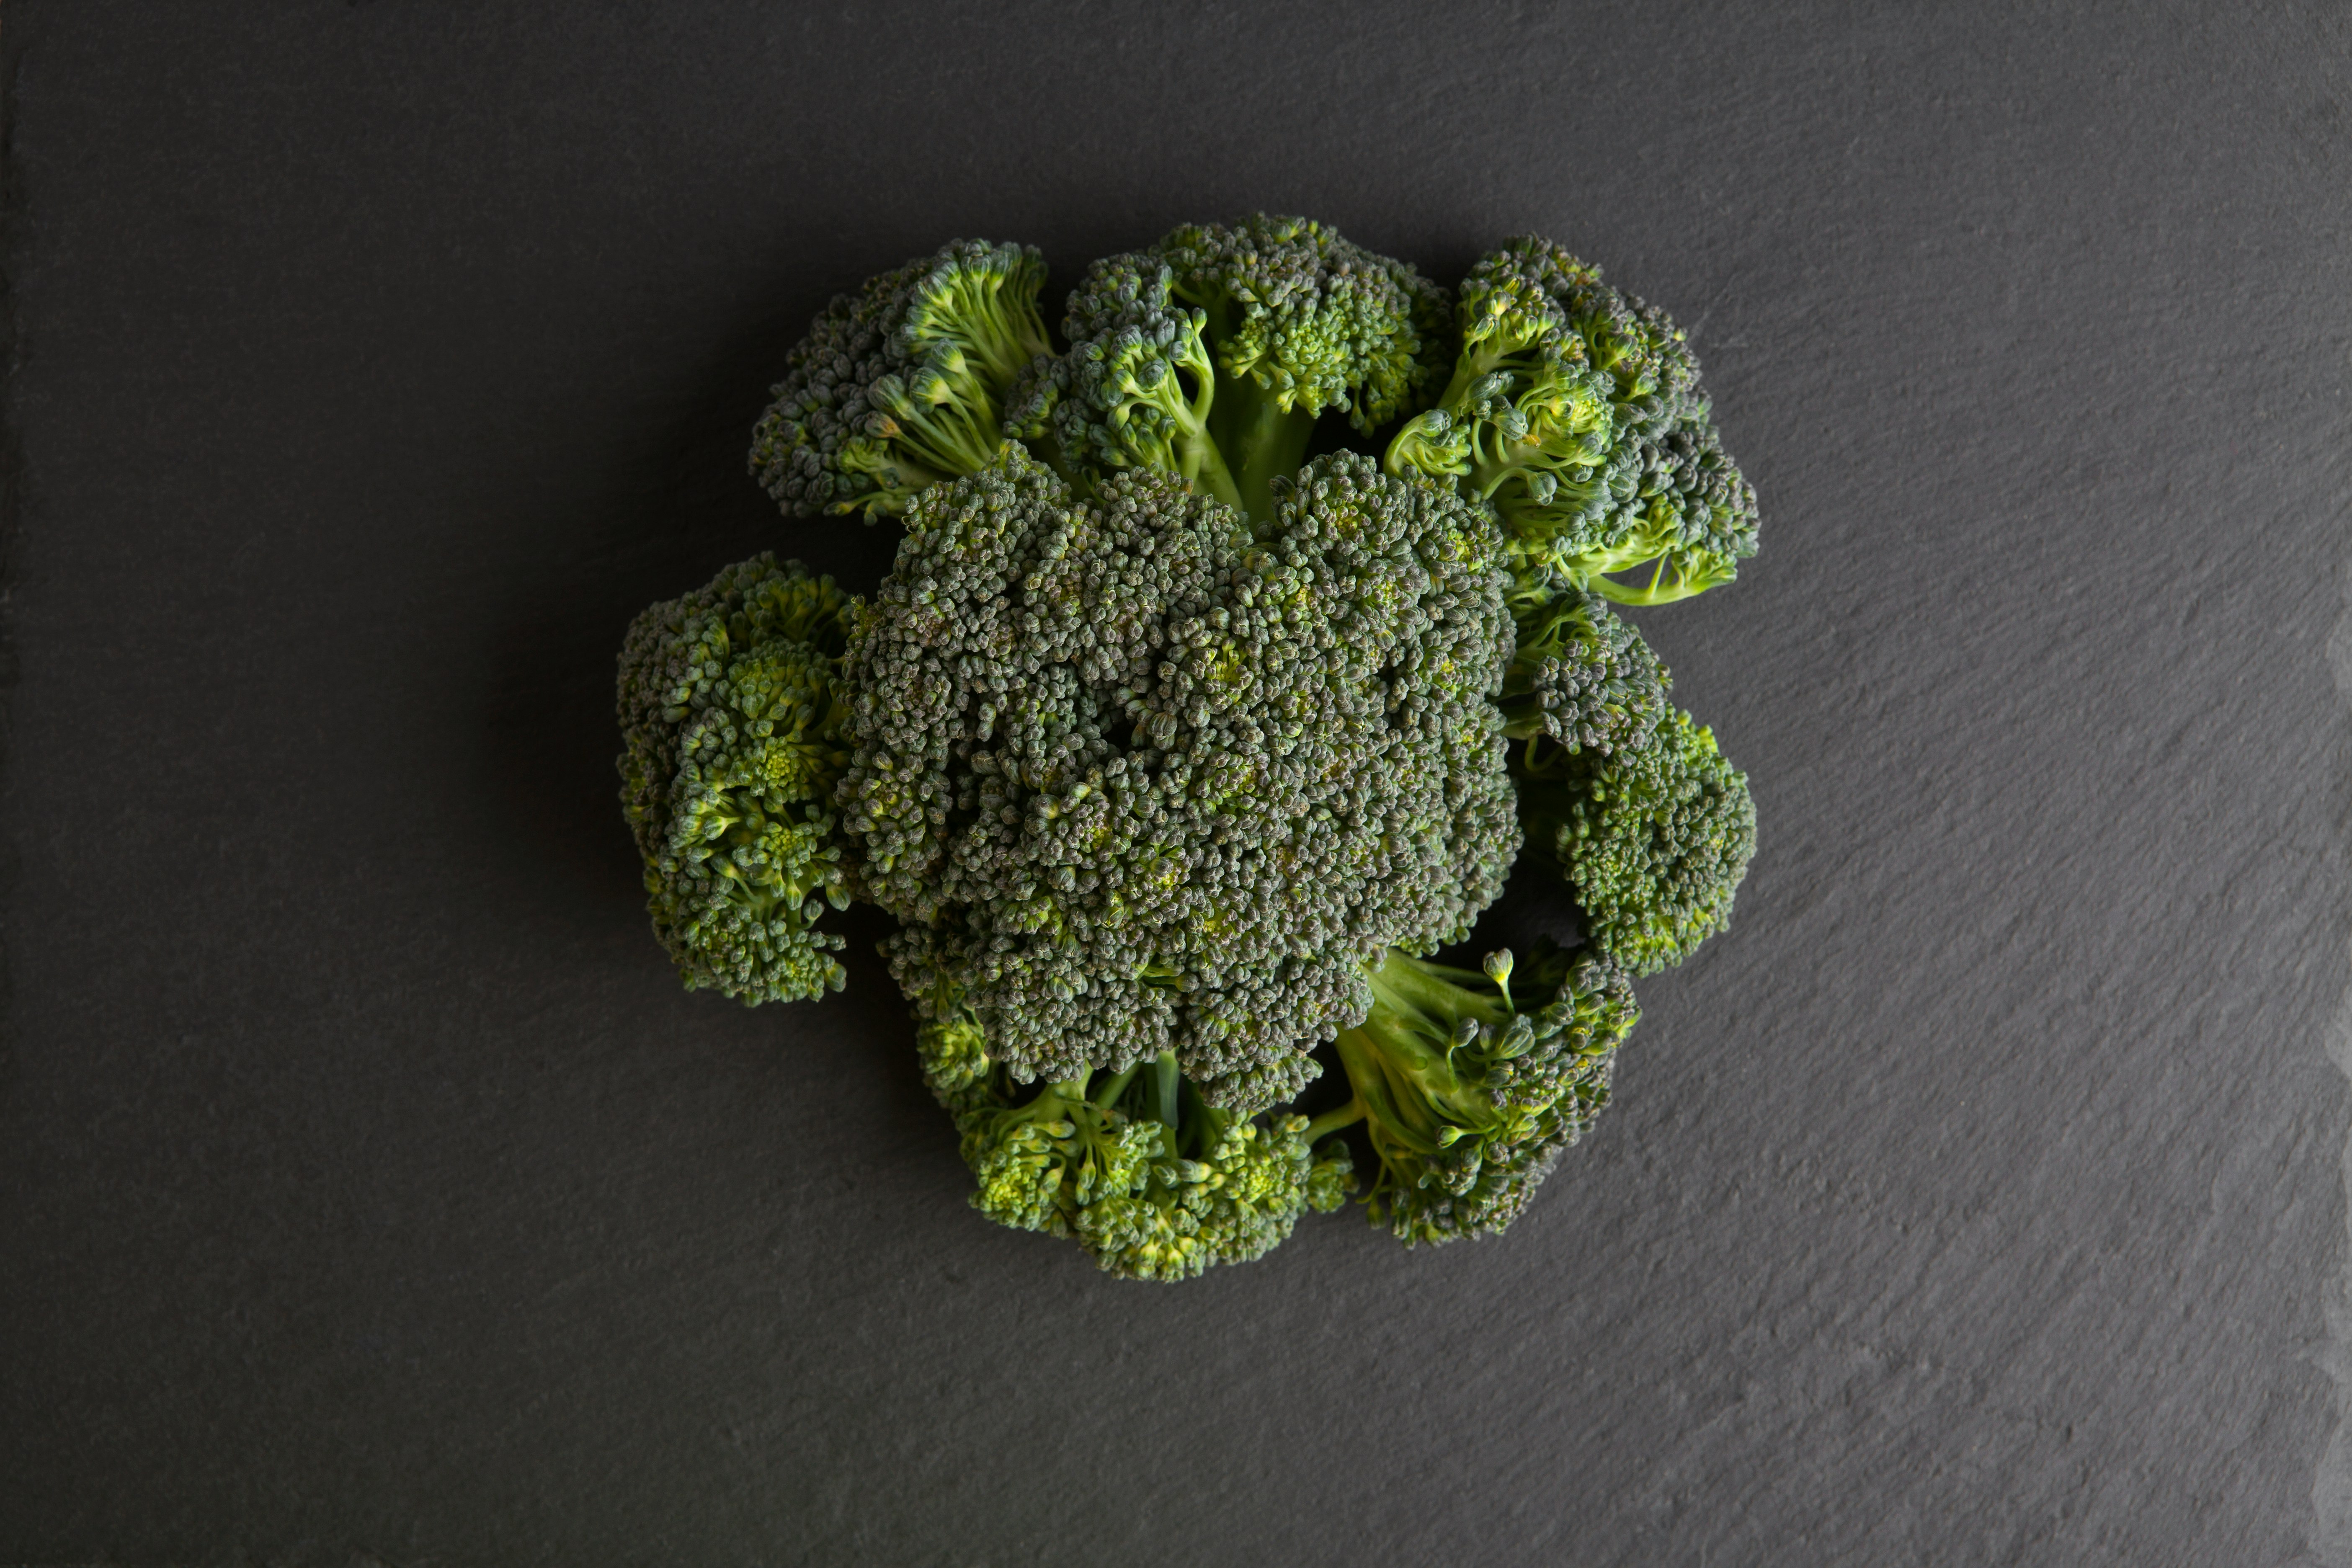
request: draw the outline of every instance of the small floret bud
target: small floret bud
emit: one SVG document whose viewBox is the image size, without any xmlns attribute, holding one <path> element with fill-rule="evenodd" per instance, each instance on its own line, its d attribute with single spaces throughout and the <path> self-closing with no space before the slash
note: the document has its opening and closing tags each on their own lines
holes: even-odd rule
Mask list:
<svg viewBox="0 0 2352 1568">
<path fill-rule="evenodd" d="M 1494 981 L 1503 996 L 1506 1005 L 1509 1005 L 1509 980 L 1514 965 L 1513 952 L 1505 947 L 1487 953 L 1482 961 L 1482 967 L 1489 978 Z"/>
</svg>

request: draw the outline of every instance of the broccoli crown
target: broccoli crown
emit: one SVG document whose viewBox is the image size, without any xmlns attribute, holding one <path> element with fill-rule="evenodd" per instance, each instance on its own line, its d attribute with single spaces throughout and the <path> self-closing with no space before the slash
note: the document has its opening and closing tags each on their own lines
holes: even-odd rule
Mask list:
<svg viewBox="0 0 2352 1568">
<path fill-rule="evenodd" d="M 984 467 L 1003 442 L 1003 401 L 1017 377 L 1050 346 L 1037 306 L 1045 274 L 1042 254 L 1034 247 L 958 240 L 929 257 L 869 279 L 856 295 L 836 296 L 787 357 L 787 374 L 754 431 L 751 471 L 789 515 L 864 511 L 866 521 L 898 512 L 925 486 Z"/>
<path fill-rule="evenodd" d="M 1712 732 L 1678 710 L 1662 728 L 1653 743 L 1638 751 L 1618 752 L 1571 772 L 1564 783 L 1526 785 L 1524 798 L 1532 839 L 1549 847 L 1570 879 L 1595 944 L 1637 978 L 1681 963 L 1705 938 L 1728 926 L 1735 895 L 1755 847 L 1755 812 L 1745 777 L 1721 755 Z"/>
<path fill-rule="evenodd" d="M 919 1017 L 919 1051 L 927 1084 L 956 1121 L 963 1156 L 976 1179 L 972 1205 L 999 1224 L 1077 1240 L 1105 1270 L 1127 1277 L 1170 1281 L 1191 1278 L 1213 1265 L 1253 1260 L 1286 1239 L 1302 1210 L 1329 1212 L 1341 1205 L 1353 1185 L 1352 1163 L 1342 1143 L 1333 1141 L 1319 1153 L 1310 1145 L 1306 1117 L 1276 1115 L 1262 1123 L 1208 1104 L 1169 1053 L 1111 1075 L 1083 1069 L 1074 1078 L 1027 1088 L 989 1058 L 982 1025 L 950 974 L 932 964 L 924 947 L 901 935 L 887 949 Z"/>
<path fill-rule="evenodd" d="M 1519 624 L 1519 643 L 1499 700 L 1507 736 L 1528 742 L 1522 773 L 1538 777 L 1559 773 L 1571 758 L 1639 751 L 1649 744 L 1666 711 L 1669 674 L 1635 629 L 1616 616 L 1599 596 L 1570 588 L 1549 601 L 1528 605 Z"/>
<path fill-rule="evenodd" d="M 1362 1024 L 1339 1035 L 1337 1048 L 1356 1097 L 1345 1118 L 1360 1117 L 1380 1167 L 1366 1199 L 1370 1216 L 1409 1245 L 1499 1233 L 1519 1214 L 1565 1148 L 1579 1139 L 1606 1105 L 1615 1050 L 1640 1017 L 1624 972 L 1598 953 L 1570 957 L 1548 949 L 1520 973 L 1522 999 L 1510 994 L 1514 968 L 1507 950 L 1488 956 L 1484 975 L 1391 953 L 1370 974 L 1375 1003 Z"/>
<path fill-rule="evenodd" d="M 1014 397 L 1013 428 L 1040 434 L 1049 427 L 1076 474 L 1092 485 L 1126 468 L 1154 468 L 1264 520 L 1273 513 L 1273 486 L 1297 470 L 1318 413 L 1339 409 L 1365 434 L 1417 405 L 1441 375 L 1450 349 L 1450 296 L 1406 264 L 1361 249 L 1318 222 L 1259 215 L 1238 225 L 1183 226 L 1148 249 L 1096 261 L 1069 298 L 1065 329 L 1069 353 L 1035 367 Z"/>
<path fill-rule="evenodd" d="M 655 930 L 687 981 L 751 1002 L 814 998 L 846 979 L 822 910 L 864 897 L 898 922 L 882 951 L 916 1015 L 923 1081 L 953 1119 L 983 1214 L 1077 1241 L 1110 1272 L 1168 1280 L 1262 1255 L 1307 1210 L 1337 1207 L 1370 1145 L 1370 1214 L 1409 1245 L 1501 1231 L 1606 1101 L 1615 1049 L 1637 1019 L 1630 979 L 1675 964 L 1727 920 L 1755 839 L 1747 781 L 1670 697 L 1668 671 L 1612 604 L 1660 605 L 1728 581 L 1757 545 L 1756 495 L 1724 452 L 1684 332 L 1549 240 L 1521 237 L 1482 258 L 1454 294 L 1313 220 L 1265 216 L 1187 226 L 1088 267 L 1068 297 L 1059 350 L 1038 309 L 1045 268 L 1035 248 L 957 240 L 834 300 L 794 349 L 754 434 L 751 469 L 787 514 L 903 518 L 898 562 L 870 604 L 764 555 L 638 617 L 620 660 L 623 801 L 643 859 Z M 1528 963 L 1489 953 L 1484 975 L 1432 963 L 1497 895 L 1525 838 L 1570 883 L 1591 945 Z M 1352 1096 L 1311 1122 L 1286 1106 L 1336 1059 Z"/>
<path fill-rule="evenodd" d="M 723 571 L 701 590 L 646 609 L 631 626 L 620 658 L 617 699 L 625 748 L 618 761 L 624 806 L 643 860 L 654 928 L 691 989 L 710 987 L 747 1003 L 812 998 L 844 985 L 840 938 L 815 929 L 824 900 L 845 908 L 851 886 L 826 805 L 847 756 L 842 737 L 846 710 L 837 689 L 845 599 L 829 578 L 811 578 L 800 564 L 764 554 Z"/>
<path fill-rule="evenodd" d="M 1263 528 L 1155 473 L 1118 476 L 1088 504 L 1015 447 L 992 469 L 928 493 L 910 512 L 897 565 L 849 638 L 852 759 L 838 793 L 868 894 L 900 919 L 910 963 L 953 974 L 995 1058 L 1020 1081 L 1114 1072 L 1169 1052 L 1220 1109 L 1253 1111 L 1291 1097 L 1318 1070 L 1307 1052 L 1370 1005 L 1361 961 L 1389 945 L 1423 952 L 1461 936 L 1499 889 L 1518 842 L 1496 691 L 1514 647 L 1492 527 L 1450 496 L 1346 452 L 1310 464 Z"/>
<path fill-rule="evenodd" d="M 1722 451 L 1684 333 L 1660 310 L 1601 283 L 1599 272 L 1547 240 L 1528 236 L 1481 258 L 1463 286 L 1459 313 L 1461 353 L 1438 405 L 1412 421 L 1390 445 L 1389 467 L 1449 479 L 1495 509 L 1507 523 L 1526 579 L 1556 579 L 1630 604 L 1668 603 L 1734 578 L 1738 561 L 1754 553 L 1758 529 L 1754 492 Z M 1646 568 L 1649 579 L 1635 584 L 1603 575 Z"/>
</svg>

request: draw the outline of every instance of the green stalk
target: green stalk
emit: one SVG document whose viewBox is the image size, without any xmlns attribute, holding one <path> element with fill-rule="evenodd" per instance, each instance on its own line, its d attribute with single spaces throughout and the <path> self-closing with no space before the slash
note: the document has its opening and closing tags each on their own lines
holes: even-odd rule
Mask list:
<svg viewBox="0 0 2352 1568">
<path fill-rule="evenodd" d="M 1426 1100 L 1412 1079 L 1413 1067 L 1444 1068 L 1443 1058 L 1377 1020 L 1377 1014 L 1358 1028 L 1340 1031 L 1334 1045 L 1357 1096 L 1365 1107 L 1376 1147 L 1383 1136 L 1424 1157 L 1440 1151 L 1433 1119 L 1425 1113 Z"/>
<path fill-rule="evenodd" d="M 1086 1094 L 1086 1084 L 1094 1069 L 1084 1069 L 1076 1082 L 1076 1094 L 1099 1107 L 1107 1108 L 1114 1105 L 1126 1089 L 1139 1069 L 1139 1065 L 1105 1079 L 1093 1094 Z"/>
<path fill-rule="evenodd" d="M 1152 1097 L 1154 1114 L 1168 1127 L 1172 1137 L 1181 1128 L 1180 1096 L 1181 1079 L 1174 1052 L 1161 1052 L 1153 1062 Z"/>
<path fill-rule="evenodd" d="M 1219 488 L 1218 476 L 1203 467 L 1203 489 L 1257 521 L 1272 518 L 1272 482 L 1296 474 L 1317 420 L 1313 412 L 1284 412 L 1274 398 L 1248 374 L 1228 375 L 1222 368 L 1218 352 L 1231 335 L 1234 311 L 1234 303 L 1216 289 L 1196 295 L 1180 287 L 1174 297 L 1201 308 L 1204 313 L 1203 346 L 1213 367 L 1214 402 L 1197 407 L 1223 469 L 1224 489 Z"/>
<path fill-rule="evenodd" d="M 1450 1036 L 1452 1028 L 1465 1016 L 1496 1026 L 1508 1020 L 1511 1010 L 1498 996 L 1483 994 L 1493 984 L 1485 974 L 1418 962 L 1392 950 L 1381 965 L 1366 973 L 1376 1001 L 1368 1026 L 1385 1009 L 1395 1017 L 1430 1020 L 1438 1033 Z"/>
<path fill-rule="evenodd" d="M 965 334 L 964 347 L 982 361 L 999 395 L 1039 354 L 1052 352 L 1034 302 L 1024 300 L 1008 309 L 1001 288 L 971 300 L 972 317 L 984 323 L 984 330 Z"/>
<path fill-rule="evenodd" d="M 1490 338 L 1468 346 L 1457 356 L 1455 369 L 1443 395 L 1434 401 L 1433 406 L 1453 408 L 1472 385 L 1531 346 L 1528 340 Z M 1508 367 L 1517 374 L 1521 368 L 1515 364 Z"/>
<path fill-rule="evenodd" d="M 1588 581 L 1591 591 L 1614 603 L 1637 607 L 1667 604 L 1689 597 L 1714 584 L 1713 581 L 1704 581 L 1695 586 L 1679 575 L 1672 581 L 1661 581 L 1666 558 L 1661 554 L 1657 570 L 1646 586 L 1638 588 L 1596 574 Z"/>
<path fill-rule="evenodd" d="M 1221 378 L 1222 389 L 1213 421 L 1222 448 L 1233 455 L 1243 508 L 1254 520 L 1267 521 L 1273 517 L 1273 481 L 1296 475 L 1317 422 L 1316 415 L 1303 410 L 1283 411 L 1276 398 L 1246 375 L 1239 380 Z"/>
<path fill-rule="evenodd" d="M 1175 443 L 1180 476 L 1191 489 L 1240 510 L 1244 510 L 1242 493 L 1212 430 L 1215 394 L 1213 374 L 1202 369 L 1202 391 L 1199 398 L 1187 404 L 1190 417 L 1179 420 L 1182 429 Z"/>
<path fill-rule="evenodd" d="M 1345 1104 L 1312 1120 L 1304 1134 L 1305 1141 L 1310 1148 L 1330 1134 L 1363 1120 L 1369 1114 L 1364 1102 L 1360 1097 L 1353 1097 Z"/>
</svg>

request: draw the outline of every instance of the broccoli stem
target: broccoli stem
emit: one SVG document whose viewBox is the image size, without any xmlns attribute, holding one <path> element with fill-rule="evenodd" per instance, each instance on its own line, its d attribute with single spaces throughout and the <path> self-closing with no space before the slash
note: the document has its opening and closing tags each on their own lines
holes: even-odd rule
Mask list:
<svg viewBox="0 0 2352 1568">
<path fill-rule="evenodd" d="M 1596 574 L 1587 580 L 1590 590 L 1616 604 L 1637 607 L 1663 605 L 1691 597 L 1728 576 L 1703 576 L 1694 579 L 1678 572 L 1672 579 L 1664 578 L 1667 560 L 1662 554 L 1648 584 L 1636 587 Z"/>
<path fill-rule="evenodd" d="M 1206 1160 L 1213 1157 L 1229 1128 L 1239 1119 L 1234 1114 L 1210 1105 L 1191 1079 L 1178 1077 L 1177 1093 L 1182 1108 L 1181 1134 L 1171 1134 L 1171 1147 L 1182 1157 Z"/>
<path fill-rule="evenodd" d="M 1171 1134 L 1181 1131 L 1180 1098 L 1181 1080 L 1177 1059 L 1172 1051 L 1162 1051 L 1153 1062 L 1153 1114 L 1170 1129 Z"/>
<path fill-rule="evenodd" d="M 1347 1103 L 1312 1120 L 1303 1134 L 1304 1141 L 1311 1147 L 1330 1134 L 1363 1120 L 1369 1112 L 1361 1097 L 1352 1097 Z"/>
<path fill-rule="evenodd" d="M 1083 1069 L 1074 1082 L 1073 1093 L 1101 1108 L 1114 1105 L 1127 1089 L 1139 1068 L 1131 1067 L 1124 1071 L 1106 1078 L 1091 1094 L 1087 1092 L 1087 1086 L 1094 1069 Z"/>
<path fill-rule="evenodd" d="M 1486 975 L 1430 963 L 1392 950 L 1379 966 L 1367 972 L 1375 1001 L 1367 1028 L 1385 1012 L 1394 1018 L 1422 1021 L 1437 1035 L 1448 1038 L 1462 1018 L 1468 1016 L 1484 1023 L 1499 1024 L 1509 1018 L 1511 1010 L 1499 995 L 1481 994 L 1495 988 Z"/>
<path fill-rule="evenodd" d="M 1214 377 L 1202 371 L 1201 395 L 1181 405 L 1183 412 L 1177 416 L 1179 432 L 1174 444 L 1178 473 L 1190 488 L 1208 494 L 1218 500 L 1245 511 L 1241 490 L 1221 448 L 1211 432 L 1211 419 L 1215 399 Z"/>
<path fill-rule="evenodd" d="M 1008 302 L 1000 279 L 989 280 L 992 287 L 979 287 L 968 277 L 957 292 L 963 308 L 962 318 L 948 317 L 956 330 L 950 334 L 973 357 L 981 362 L 995 393 L 1001 395 L 1016 375 L 1040 354 L 1053 352 L 1034 298 L 1016 296 Z"/>
<path fill-rule="evenodd" d="M 1510 363 L 1533 340 L 1517 336 L 1494 336 L 1465 346 L 1458 356 L 1453 375 L 1433 406 L 1453 408 L 1458 405 L 1471 387 L 1498 368 L 1507 368 L 1517 373 L 1524 369 L 1523 363 Z"/>
<path fill-rule="evenodd" d="M 1539 367 L 1540 356 L 1536 352 L 1543 342 L 1540 331 L 1498 332 L 1465 346 L 1444 394 L 1436 401 L 1434 406 L 1454 407 L 1475 384 L 1498 370 L 1509 371 L 1516 379 L 1530 375 Z"/>
<path fill-rule="evenodd" d="M 1391 1141 L 1423 1156 L 1436 1155 L 1441 1149 L 1423 1079 L 1433 1075 L 1450 1075 L 1443 1054 L 1380 1016 L 1377 1008 L 1362 1026 L 1339 1032 L 1334 1045 L 1357 1096 L 1367 1110 L 1368 1129 L 1377 1150 L 1383 1141 Z"/>
<path fill-rule="evenodd" d="M 1209 491 L 1258 521 L 1269 521 L 1273 514 L 1272 489 L 1275 479 L 1293 477 L 1300 467 L 1316 422 L 1316 414 L 1306 410 L 1285 411 L 1276 398 L 1249 374 L 1227 374 L 1219 351 L 1229 341 L 1234 322 L 1234 302 L 1220 289 L 1210 289 L 1196 295 L 1180 286 L 1177 297 L 1195 301 L 1202 310 L 1203 348 L 1214 365 L 1213 401 L 1206 405 L 1206 428 L 1233 493 L 1217 489 L 1214 474 L 1204 474 Z"/>
<path fill-rule="evenodd" d="M 1270 521 L 1273 515 L 1273 481 L 1297 474 L 1317 422 L 1315 414 L 1302 409 L 1284 410 L 1278 401 L 1251 377 L 1222 377 L 1211 425 L 1223 451 L 1232 456 L 1242 509 L 1256 521 Z"/>
<path fill-rule="evenodd" d="M 1440 1154 L 1463 1127 L 1481 1121 L 1485 1110 L 1466 1090 L 1452 1059 L 1464 1019 L 1494 1026 L 1508 1020 L 1513 1011 L 1491 976 L 1426 963 L 1392 949 L 1378 966 L 1366 970 L 1374 1002 L 1361 1026 L 1339 1032 L 1334 1045 L 1356 1096 L 1350 1105 L 1311 1124 L 1309 1138 L 1363 1119 L 1376 1151 L 1391 1146 L 1425 1157 Z"/>
<path fill-rule="evenodd" d="M 1501 733 L 1511 740 L 1525 740 L 1530 742 L 1529 757 L 1531 762 L 1534 754 L 1533 741 L 1546 735 L 1546 710 L 1537 704 L 1532 692 L 1507 692 L 1495 702 L 1505 717 Z"/>
</svg>

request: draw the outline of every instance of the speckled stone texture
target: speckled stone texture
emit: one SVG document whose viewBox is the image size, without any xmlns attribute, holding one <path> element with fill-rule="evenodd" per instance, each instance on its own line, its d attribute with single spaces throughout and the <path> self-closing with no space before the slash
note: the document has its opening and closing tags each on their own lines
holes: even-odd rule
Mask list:
<svg viewBox="0 0 2352 1568">
<path fill-rule="evenodd" d="M 2071 23 L 2039 6 L 1075 6 L 9 3 L 0 22 L 7 132 L 5 1008 L 0 1098 L 0 1562 L 461 1564 L 2316 1564 L 2352 1561 L 2337 1398 L 2346 1247 L 2347 728 L 2328 652 L 2352 565 L 2346 385 L 2352 374 L 2352 21 L 2339 6 L 2126 6 Z M 1038 243 L 1065 286 L 1091 257 L 1255 207 L 1307 211 L 1449 279 L 1506 235 L 1548 231 L 1688 325 L 1765 516 L 1763 551 L 1735 586 L 1638 619 L 1755 788 L 1762 843 L 1730 933 L 1654 981 L 1611 1110 L 1507 1238 L 1407 1255 L 1351 1215 L 1309 1222 L 1271 1259 L 1171 1289 L 1099 1279 L 1075 1248 L 982 1223 L 863 918 L 845 997 L 754 1012 L 679 990 L 649 933 L 612 768 L 611 659 L 632 612 L 769 546 L 871 585 L 894 531 L 781 523 L 742 471 L 744 443 L 788 344 L 829 294 L 957 234 Z M 1557 904 L 1521 886 L 1490 930 L 1557 921 Z"/>
</svg>

